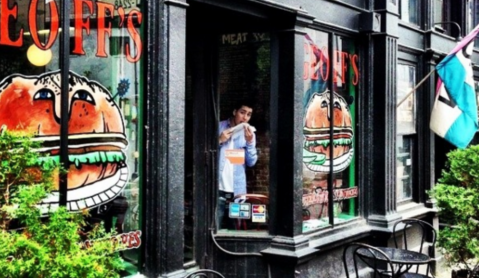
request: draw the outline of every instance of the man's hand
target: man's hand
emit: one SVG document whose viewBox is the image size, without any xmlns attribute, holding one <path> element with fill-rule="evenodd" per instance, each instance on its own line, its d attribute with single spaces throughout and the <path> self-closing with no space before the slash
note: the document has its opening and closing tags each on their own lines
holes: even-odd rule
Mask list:
<svg viewBox="0 0 479 278">
<path fill-rule="evenodd" d="M 225 130 L 220 134 L 219 139 L 219 144 L 221 144 L 229 140 L 232 134 L 232 129 L 227 129 Z"/>
<path fill-rule="evenodd" d="M 246 139 L 247 143 L 252 143 L 253 139 L 253 132 L 251 132 L 248 126 L 245 126 L 244 129 L 245 137 L 245 141 Z"/>
</svg>

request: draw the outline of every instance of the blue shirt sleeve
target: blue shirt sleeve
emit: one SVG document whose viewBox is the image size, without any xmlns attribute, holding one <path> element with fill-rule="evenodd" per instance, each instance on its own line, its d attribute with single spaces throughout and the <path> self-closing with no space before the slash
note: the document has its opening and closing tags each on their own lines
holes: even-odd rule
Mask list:
<svg viewBox="0 0 479 278">
<path fill-rule="evenodd" d="M 245 161 L 247 166 L 250 167 L 254 166 L 256 163 L 258 158 L 257 154 L 256 143 L 256 137 L 254 133 L 253 134 L 253 139 L 251 143 L 246 142 L 245 153 Z"/>
</svg>

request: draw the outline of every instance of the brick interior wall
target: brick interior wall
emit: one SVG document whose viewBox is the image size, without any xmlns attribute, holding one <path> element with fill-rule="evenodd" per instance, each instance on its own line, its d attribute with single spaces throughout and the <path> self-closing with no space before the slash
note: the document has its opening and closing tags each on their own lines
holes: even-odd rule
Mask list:
<svg viewBox="0 0 479 278">
<path fill-rule="evenodd" d="M 235 104 L 237 100 L 246 99 L 250 99 L 254 101 L 253 114 L 250 122 L 257 130 L 256 134 L 258 155 L 258 161 L 255 166 L 247 169 L 247 187 L 248 193 L 268 194 L 269 182 L 269 130 L 270 108 L 269 104 L 270 96 L 270 45 L 268 33 L 240 33 L 238 34 L 225 34 L 220 37 L 219 58 L 219 85 L 218 87 L 220 103 L 220 120 L 223 120 L 231 116 Z"/>
</svg>

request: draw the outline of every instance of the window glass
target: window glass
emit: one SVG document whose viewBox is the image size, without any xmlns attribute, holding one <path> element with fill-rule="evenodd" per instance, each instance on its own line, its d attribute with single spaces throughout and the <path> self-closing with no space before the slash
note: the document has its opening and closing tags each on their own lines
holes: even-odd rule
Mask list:
<svg viewBox="0 0 479 278">
<path fill-rule="evenodd" d="M 398 64 L 397 73 L 397 102 L 404 101 L 397 109 L 397 142 L 396 151 L 397 167 L 396 171 L 397 197 L 397 201 L 404 201 L 412 198 L 413 180 L 413 168 L 414 164 L 413 149 L 416 138 L 416 104 L 415 93 L 408 95 L 414 87 L 416 83 L 416 69 L 414 66 L 405 64 Z"/>
<path fill-rule="evenodd" d="M 466 7 L 466 14 L 467 18 L 466 33 L 468 33 L 470 29 L 471 31 L 475 25 L 474 24 L 474 5 L 475 5 L 474 1 L 470 1 L 468 5 Z"/>
<path fill-rule="evenodd" d="M 474 24 L 471 26 L 470 30 L 472 30 L 478 23 L 479 25 L 479 0 L 474 0 L 470 2 L 472 7 L 471 7 L 473 19 Z"/>
<path fill-rule="evenodd" d="M 412 174 L 413 170 L 412 166 L 413 142 L 413 138 L 410 136 L 397 136 L 397 183 L 397 200 L 400 201 L 406 200 L 412 198 Z"/>
<path fill-rule="evenodd" d="M 479 24 L 479 0 L 472 0 L 470 3 L 470 7 L 469 7 L 471 19 L 469 22 L 470 22 L 469 30 L 467 31 L 472 31 L 473 28 Z M 479 39 L 476 38 L 474 43 L 476 48 L 479 47 Z"/>
<path fill-rule="evenodd" d="M 186 75 L 185 98 L 185 157 L 184 161 L 185 173 L 184 212 L 184 262 L 192 261 L 194 258 L 194 226 L 195 214 L 193 198 L 194 194 L 194 148 L 195 140 L 193 134 L 194 121 L 193 104 L 194 99 L 193 96 L 191 70 L 188 61 L 186 64 Z"/>
<path fill-rule="evenodd" d="M 409 133 L 414 133 L 416 130 L 416 115 L 415 94 L 409 94 L 415 85 L 415 76 L 416 72 L 414 66 L 404 65 L 399 65 L 397 72 L 398 77 L 397 80 L 398 84 L 397 91 L 397 101 L 404 101 L 397 109 L 397 132 L 402 134 Z"/>
<path fill-rule="evenodd" d="M 437 31 L 443 32 L 443 33 L 456 38 L 456 39 L 462 36 L 461 32 L 467 32 L 468 26 L 467 24 L 471 25 L 472 23 L 471 17 L 473 12 L 470 8 L 472 7 L 472 3 L 468 4 L 464 3 L 457 3 L 456 1 L 448 0 L 434 0 L 434 25 Z M 466 16 L 466 19 L 462 18 Z"/>
<path fill-rule="evenodd" d="M 401 1 L 400 10 L 400 17 L 402 20 L 418 26 L 420 26 L 420 6 L 419 4 L 420 0 L 403 0 Z"/>
<path fill-rule="evenodd" d="M 335 36 L 335 49 L 329 49 L 329 34 L 312 30 L 304 37 L 304 68 L 303 72 L 304 88 L 303 107 L 304 111 L 303 126 L 304 141 L 303 146 L 303 231 L 307 231 L 346 221 L 357 215 L 357 202 L 358 190 L 355 177 L 355 158 L 354 154 L 355 136 L 355 119 L 357 86 L 359 82 L 359 61 L 354 41 L 350 39 Z M 328 82 L 332 78 L 333 92 L 328 89 Z M 333 69 L 331 74 L 331 65 Z M 332 188 L 332 194 L 329 193 Z"/>
<path fill-rule="evenodd" d="M 443 0 L 435 0 L 434 3 L 434 22 L 437 23 L 444 21 L 443 16 Z M 443 26 L 439 24 L 435 26 Z"/>
<path fill-rule="evenodd" d="M 108 230 L 115 230 L 119 234 L 113 238 L 124 243 L 124 250 L 119 250 L 127 265 L 125 274 L 136 273 L 141 242 L 140 214 L 141 174 L 141 117 L 142 78 L 141 73 L 142 40 L 140 30 L 143 20 L 139 1 L 122 1 L 121 5 L 114 0 L 94 1 L 71 1 L 70 30 L 60 30 L 60 1 L 21 1 L 9 0 L 10 17 L 2 5 L 2 14 L 9 17 L 1 27 L 0 38 L 0 54 L 1 102 L 8 101 L 9 105 L 0 104 L 0 125 L 5 124 L 9 130 L 18 129 L 34 131 L 37 138 L 46 143 L 44 150 L 54 156 L 59 156 L 61 84 L 59 67 L 61 59 L 70 59 L 69 78 L 69 117 L 68 121 L 69 149 L 67 208 L 73 212 L 89 211 L 92 216 L 87 220 L 92 223 L 103 222 Z M 70 54 L 60 58 L 60 35 L 65 31 L 70 33 Z M 58 206 L 60 193 L 56 192 L 44 202 L 52 206 Z M 22 94 L 10 94 L 22 88 Z"/>
<path fill-rule="evenodd" d="M 355 7 L 364 8 L 366 7 L 366 3 L 364 1 L 360 0 L 342 0 L 342 2 L 349 3 L 347 4 L 354 5 Z"/>
<path fill-rule="evenodd" d="M 222 33 L 218 39 L 218 95 L 219 99 L 218 136 L 219 149 L 218 154 L 218 195 L 216 215 L 216 224 L 219 231 L 245 231 L 254 232 L 267 230 L 268 225 L 269 183 L 269 136 L 270 66 L 270 38 L 269 33 L 259 32 Z"/>
</svg>

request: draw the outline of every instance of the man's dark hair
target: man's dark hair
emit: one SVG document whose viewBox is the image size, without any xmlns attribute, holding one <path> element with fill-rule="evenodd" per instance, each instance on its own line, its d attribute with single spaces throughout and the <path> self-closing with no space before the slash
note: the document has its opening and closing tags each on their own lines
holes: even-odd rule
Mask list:
<svg viewBox="0 0 479 278">
<path fill-rule="evenodd" d="M 253 109 L 254 111 L 254 101 L 253 101 L 250 99 L 243 99 L 235 102 L 235 104 L 233 108 L 234 110 L 238 110 L 243 106 L 245 106 Z"/>
</svg>

